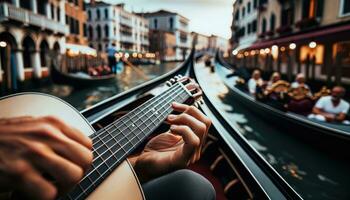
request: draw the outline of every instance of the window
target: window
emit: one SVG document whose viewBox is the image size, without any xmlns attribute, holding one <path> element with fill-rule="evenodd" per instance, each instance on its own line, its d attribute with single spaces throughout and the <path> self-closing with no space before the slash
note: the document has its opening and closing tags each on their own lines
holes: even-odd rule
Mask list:
<svg viewBox="0 0 350 200">
<path fill-rule="evenodd" d="M 109 37 L 109 26 L 107 25 L 106 24 L 104 28 L 105 36 L 105 37 Z"/>
<path fill-rule="evenodd" d="M 46 2 L 43 0 L 37 0 L 37 5 L 38 13 L 44 15 L 46 15 Z"/>
<path fill-rule="evenodd" d="M 102 44 L 100 42 L 98 45 L 98 50 L 101 51 L 102 51 Z"/>
<path fill-rule="evenodd" d="M 157 29 L 158 29 L 158 20 L 156 19 L 154 19 L 154 28 Z"/>
<path fill-rule="evenodd" d="M 318 17 L 322 17 L 323 13 L 323 10 L 324 0 L 303 0 L 302 3 L 302 15 L 303 19 L 310 18 Z M 347 3 L 349 3 L 348 0 Z"/>
<path fill-rule="evenodd" d="M 253 0 L 253 8 L 256 9 L 257 7 L 257 2 L 258 4 L 257 0 Z"/>
<path fill-rule="evenodd" d="M 235 20 L 239 20 L 239 13 L 240 15 L 239 11 L 238 9 L 235 15 Z"/>
<path fill-rule="evenodd" d="M 99 21 L 100 17 L 100 10 L 98 8 L 96 11 L 97 18 Z"/>
<path fill-rule="evenodd" d="M 252 31 L 253 33 L 257 31 L 257 20 L 254 20 L 252 23 Z"/>
<path fill-rule="evenodd" d="M 57 21 L 61 21 L 61 17 L 60 8 L 59 7 L 55 8 L 57 9 Z"/>
<path fill-rule="evenodd" d="M 91 20 L 91 11 L 89 9 L 88 14 L 88 20 Z"/>
<path fill-rule="evenodd" d="M 90 25 L 88 29 L 89 35 L 89 36 L 92 40 L 93 36 L 93 29 Z"/>
<path fill-rule="evenodd" d="M 350 15 L 350 1 L 348 0 L 341 0 L 340 5 L 340 16 Z"/>
<path fill-rule="evenodd" d="M 108 19 L 108 11 L 107 7 L 104 11 L 105 17 L 105 19 Z"/>
<path fill-rule="evenodd" d="M 242 10 L 242 19 L 245 15 L 245 7 L 243 7 Z"/>
<path fill-rule="evenodd" d="M 174 20 L 172 16 L 169 20 L 170 28 L 170 29 L 174 29 Z"/>
<path fill-rule="evenodd" d="M 266 31 L 266 22 L 267 24 L 265 17 L 262 21 L 262 33 L 265 33 Z"/>
<path fill-rule="evenodd" d="M 30 10 L 31 8 L 30 1 L 26 0 L 20 0 L 19 4 L 20 2 L 20 7 L 26 9 Z"/>
<path fill-rule="evenodd" d="M 55 8 L 53 4 L 50 4 L 51 10 L 51 19 L 55 20 L 55 18 L 54 14 Z"/>
<path fill-rule="evenodd" d="M 248 2 L 247 7 L 247 13 L 250 13 L 251 9 L 251 2 Z"/>
<path fill-rule="evenodd" d="M 84 30 L 83 35 L 85 37 L 87 37 L 87 26 L 85 22 L 83 25 L 83 32 Z"/>
<path fill-rule="evenodd" d="M 252 24 L 248 23 L 247 28 L 247 34 L 250 34 L 251 32 L 251 25 Z"/>
<path fill-rule="evenodd" d="M 117 29 L 118 28 L 114 27 L 114 36 L 118 35 L 117 34 Z"/>
<path fill-rule="evenodd" d="M 100 39 L 102 35 L 101 32 L 101 27 L 99 25 L 96 27 L 97 37 L 98 38 Z"/>
<path fill-rule="evenodd" d="M 274 31 L 275 29 L 275 18 L 276 18 L 274 13 L 272 13 L 270 17 L 270 31 Z"/>
</svg>

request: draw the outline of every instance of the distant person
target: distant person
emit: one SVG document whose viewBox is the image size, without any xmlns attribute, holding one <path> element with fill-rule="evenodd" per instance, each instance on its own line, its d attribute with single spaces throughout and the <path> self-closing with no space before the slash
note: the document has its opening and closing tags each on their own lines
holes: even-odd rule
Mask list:
<svg viewBox="0 0 350 200">
<path fill-rule="evenodd" d="M 344 97 L 345 93 L 346 92 L 344 88 L 340 86 L 337 86 L 333 88 L 330 96 L 325 96 L 320 98 L 317 102 L 313 109 L 311 114 L 308 117 L 312 119 L 316 119 L 321 121 L 334 122 L 341 122 L 350 123 L 347 121 L 345 121 L 346 115 L 348 112 L 350 107 L 349 103 L 342 99 Z"/>
<path fill-rule="evenodd" d="M 249 93 L 255 96 L 257 88 L 257 87 L 261 87 L 264 83 L 263 79 L 261 78 L 261 74 L 259 70 L 254 70 L 252 74 L 252 76 L 248 82 L 248 85 Z"/>
<path fill-rule="evenodd" d="M 272 85 L 280 80 L 281 80 L 281 76 L 279 72 L 274 72 L 271 76 L 269 81 L 268 82 L 267 87 L 271 87 Z"/>
<path fill-rule="evenodd" d="M 107 49 L 108 59 L 108 64 L 111 69 L 112 73 L 116 73 L 116 64 L 117 64 L 115 55 L 117 52 L 116 53 L 116 48 L 114 43 L 112 43 L 112 45 Z"/>
<path fill-rule="evenodd" d="M 293 88 L 304 87 L 310 90 L 309 86 L 305 83 L 305 75 L 301 73 L 297 74 L 297 75 L 295 80 L 296 81 L 291 84 L 291 88 Z"/>
</svg>

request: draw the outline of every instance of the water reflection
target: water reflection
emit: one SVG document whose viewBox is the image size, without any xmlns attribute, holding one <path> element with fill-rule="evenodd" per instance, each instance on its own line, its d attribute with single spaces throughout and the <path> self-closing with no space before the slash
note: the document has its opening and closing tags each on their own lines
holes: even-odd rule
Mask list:
<svg viewBox="0 0 350 200">
<path fill-rule="evenodd" d="M 225 116 L 231 124 L 235 126 L 248 141 L 279 173 L 304 199 L 350 199 L 350 191 L 348 190 L 350 173 L 348 169 L 350 165 L 349 161 L 345 158 L 331 156 L 313 147 L 309 144 L 293 136 L 287 127 L 283 128 L 280 127 L 276 128 L 273 124 L 263 120 L 236 101 L 230 89 L 226 87 L 222 80 L 228 85 L 235 83 L 233 78 L 226 78 L 226 74 L 230 72 L 223 68 L 217 68 L 217 74 L 212 74 L 205 66 L 198 65 L 195 69 L 199 81 L 201 86 L 215 105 Z"/>
<path fill-rule="evenodd" d="M 117 75 L 115 82 L 113 82 L 107 85 L 99 86 L 88 88 L 84 88 L 76 89 L 70 86 L 64 85 L 56 85 L 49 81 L 47 83 L 39 85 L 31 85 L 26 87 L 23 91 L 29 91 L 40 92 L 50 94 L 61 98 L 73 105 L 73 106 L 79 110 L 82 110 L 90 107 L 101 101 L 106 99 L 121 92 L 128 90 L 138 85 L 170 71 L 176 67 L 179 63 L 174 62 L 170 63 L 166 63 L 158 65 L 148 65 L 136 67 L 125 67 L 125 69 L 122 73 Z"/>
</svg>

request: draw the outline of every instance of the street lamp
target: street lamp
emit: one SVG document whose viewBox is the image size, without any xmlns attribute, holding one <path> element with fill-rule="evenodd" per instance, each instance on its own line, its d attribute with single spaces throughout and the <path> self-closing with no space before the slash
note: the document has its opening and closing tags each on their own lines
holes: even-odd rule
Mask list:
<svg viewBox="0 0 350 200">
<path fill-rule="evenodd" d="M 289 46 L 290 49 L 293 50 L 296 48 L 296 44 L 295 43 L 291 43 Z"/>
<path fill-rule="evenodd" d="M 313 49 L 314 48 L 317 46 L 317 43 L 313 41 L 309 43 L 309 47 Z"/>
<path fill-rule="evenodd" d="M 270 49 L 268 48 L 266 48 L 265 51 L 266 54 L 269 54 L 270 53 Z"/>
<path fill-rule="evenodd" d="M 5 41 L 0 41 L 0 47 L 4 48 L 8 45 L 7 44 Z"/>
<path fill-rule="evenodd" d="M 238 51 L 237 50 L 233 50 L 232 53 L 235 57 L 238 53 Z"/>
</svg>

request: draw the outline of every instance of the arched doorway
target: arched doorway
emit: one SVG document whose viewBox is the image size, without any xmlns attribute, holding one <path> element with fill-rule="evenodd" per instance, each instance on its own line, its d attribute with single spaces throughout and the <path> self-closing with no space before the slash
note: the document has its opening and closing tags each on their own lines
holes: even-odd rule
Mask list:
<svg viewBox="0 0 350 200">
<path fill-rule="evenodd" d="M 7 32 L 4 32 L 0 34 L 0 68 L 0 93 L 4 94 L 12 90 L 16 90 L 17 88 L 17 69 L 15 55 L 15 51 L 18 47 L 15 39 L 11 34 Z"/>
<path fill-rule="evenodd" d="M 61 52 L 59 43 L 57 42 L 55 42 L 53 48 L 53 55 L 52 64 L 56 66 L 54 67 L 60 68 L 61 66 L 61 55 L 60 51 Z M 50 66 L 48 67 L 52 67 L 54 66 Z"/>
<path fill-rule="evenodd" d="M 49 50 L 50 52 L 49 46 L 46 40 L 42 40 L 41 44 L 40 45 L 40 56 L 41 66 L 44 67 L 48 67 L 49 63 L 49 57 L 50 53 Z"/>
<path fill-rule="evenodd" d="M 22 43 L 23 51 L 23 58 L 24 68 L 27 69 L 33 69 L 34 62 L 35 44 L 34 40 L 29 36 L 25 37 Z"/>
</svg>

